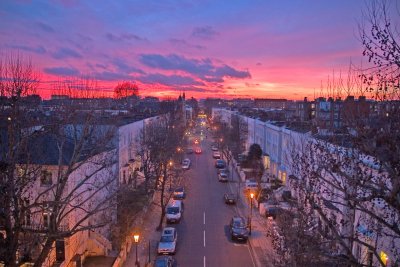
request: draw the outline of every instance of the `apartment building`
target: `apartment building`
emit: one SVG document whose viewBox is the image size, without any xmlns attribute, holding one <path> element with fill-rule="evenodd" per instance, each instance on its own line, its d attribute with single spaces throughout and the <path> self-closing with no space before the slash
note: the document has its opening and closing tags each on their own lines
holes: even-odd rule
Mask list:
<svg viewBox="0 0 400 267">
<path fill-rule="evenodd" d="M 318 184 L 318 190 L 314 189 L 315 204 L 323 209 L 328 218 L 338 226 L 339 233 L 344 236 L 353 236 L 366 243 L 356 242 L 349 244 L 353 254 L 360 263 L 378 267 L 378 258 L 388 266 L 398 266 L 399 261 L 400 241 L 390 229 L 377 222 L 371 215 L 358 209 L 352 209 L 345 200 L 347 196 L 343 193 L 351 191 L 352 184 L 338 184 L 344 191 L 337 189 L 332 185 L 338 181 L 346 181 L 345 177 L 340 177 L 340 172 L 347 177 L 358 176 L 385 181 L 389 187 L 391 186 L 384 173 L 380 172 L 375 160 L 370 156 L 361 154 L 356 157 L 352 155 L 357 151 L 342 146 L 345 142 L 334 142 L 312 133 L 312 128 L 310 124 L 292 124 L 288 122 L 281 122 L 263 121 L 257 118 L 251 118 L 232 110 L 215 109 L 212 114 L 228 123 L 230 117 L 234 114 L 241 117 L 243 122 L 247 123 L 249 129 L 246 144 L 247 150 L 253 142 L 259 144 L 263 151 L 266 170 L 271 176 L 280 180 L 293 191 L 293 195 L 299 195 L 298 186 L 292 187 L 295 183 L 301 182 L 308 184 L 309 175 L 314 172 L 303 169 L 303 175 L 298 177 L 298 167 L 293 160 L 293 154 L 302 155 L 306 159 L 307 152 L 311 149 L 310 145 L 317 144 L 322 150 L 308 154 L 313 163 L 311 167 L 318 164 L 322 169 L 328 159 L 332 160 L 340 158 L 343 165 L 337 166 L 343 170 L 337 173 L 321 172 L 324 177 Z M 343 102 L 332 104 L 332 101 L 320 101 L 316 108 L 317 117 L 322 121 L 322 125 L 326 127 L 338 127 L 344 117 L 340 112 L 346 111 L 348 117 L 351 111 L 368 116 L 368 103 L 364 103 L 362 98 L 358 104 L 353 105 L 353 100 L 350 98 Z M 397 214 L 380 201 L 374 199 L 370 202 L 360 203 L 367 209 L 373 210 L 374 213 L 383 215 L 388 222 L 395 224 L 395 221 L 400 219 Z M 339 245 L 331 249 L 339 254 L 343 252 Z M 373 254 L 368 245 L 373 246 L 379 255 Z M 337 125 L 335 121 L 334 114 L 337 114 Z M 289 177 L 297 177 L 290 180 Z M 347 158 L 343 162 L 342 158 Z"/>
</svg>

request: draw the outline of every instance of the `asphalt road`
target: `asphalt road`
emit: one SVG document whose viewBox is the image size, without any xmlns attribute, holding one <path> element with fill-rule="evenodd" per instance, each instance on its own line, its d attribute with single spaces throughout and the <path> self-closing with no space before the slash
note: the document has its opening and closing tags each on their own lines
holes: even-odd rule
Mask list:
<svg viewBox="0 0 400 267">
<path fill-rule="evenodd" d="M 179 267 L 250 267 L 255 265 L 250 249 L 247 243 L 239 243 L 231 241 L 229 231 L 229 223 L 232 216 L 237 214 L 236 207 L 226 205 L 223 200 L 224 193 L 230 190 L 228 183 L 218 183 L 217 173 L 212 156 L 212 152 L 210 147 L 211 141 L 209 136 L 207 140 L 201 141 L 202 154 L 196 154 L 186 155 L 193 161 L 190 170 L 184 172 L 184 176 L 187 196 L 184 202 L 184 211 L 183 218 L 179 224 L 173 224 L 172 226 L 176 227 L 178 232 L 178 238 L 177 251 L 175 256 Z"/>
</svg>

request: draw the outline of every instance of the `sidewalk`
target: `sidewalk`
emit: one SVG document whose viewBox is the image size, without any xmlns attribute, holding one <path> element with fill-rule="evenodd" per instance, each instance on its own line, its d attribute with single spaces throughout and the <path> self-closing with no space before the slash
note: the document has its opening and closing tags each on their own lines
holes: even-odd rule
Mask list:
<svg viewBox="0 0 400 267">
<path fill-rule="evenodd" d="M 146 213 L 140 223 L 141 232 L 139 234 L 139 242 L 137 245 L 137 250 L 138 260 L 141 267 L 149 266 L 149 254 L 150 256 L 150 262 L 153 262 L 156 256 L 156 250 L 158 241 L 160 237 L 160 232 L 155 230 L 158 225 L 160 213 L 161 212 L 160 207 L 152 203 L 149 207 Z M 124 266 L 131 267 L 135 266 L 136 258 L 136 246 L 134 242 L 131 247 L 126 260 L 123 265 Z M 157 192 L 154 198 L 158 197 Z"/>
<path fill-rule="evenodd" d="M 253 253 L 254 258 L 257 266 L 262 267 L 274 267 L 273 263 L 276 258 L 275 251 L 274 251 L 271 238 L 268 235 L 268 219 L 260 215 L 256 205 L 253 205 L 252 218 L 251 224 L 252 228 L 251 235 L 249 239 L 249 244 Z M 237 171 L 236 167 L 233 167 L 233 181 L 230 182 L 230 186 L 233 192 L 239 192 L 239 200 L 237 206 L 238 213 L 242 216 L 246 218 L 250 215 L 250 200 L 245 196 L 243 192 L 243 188 L 244 182 L 239 182 L 240 177 Z M 231 164 L 235 164 L 232 161 Z"/>
</svg>

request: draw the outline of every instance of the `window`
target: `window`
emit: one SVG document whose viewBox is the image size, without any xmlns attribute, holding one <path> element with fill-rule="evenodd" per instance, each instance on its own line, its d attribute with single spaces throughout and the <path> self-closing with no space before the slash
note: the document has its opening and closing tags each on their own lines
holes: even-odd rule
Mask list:
<svg viewBox="0 0 400 267">
<path fill-rule="evenodd" d="M 49 227 L 50 219 L 50 214 L 48 212 L 44 212 L 43 215 L 43 225 L 46 229 L 47 228 Z"/>
<path fill-rule="evenodd" d="M 383 251 L 381 251 L 380 254 L 380 258 L 386 267 L 387 265 L 388 267 L 389 260 L 388 255 Z"/>
<path fill-rule="evenodd" d="M 48 186 L 53 184 L 52 181 L 52 173 L 46 170 L 44 170 L 43 172 L 42 170 L 41 177 L 41 185 L 44 186 Z"/>
<path fill-rule="evenodd" d="M 368 251 L 367 262 L 368 266 L 371 267 L 372 267 L 373 261 L 373 253 L 372 251 Z"/>
<path fill-rule="evenodd" d="M 282 172 L 281 177 L 282 182 L 285 186 L 286 184 L 286 172 Z"/>
</svg>

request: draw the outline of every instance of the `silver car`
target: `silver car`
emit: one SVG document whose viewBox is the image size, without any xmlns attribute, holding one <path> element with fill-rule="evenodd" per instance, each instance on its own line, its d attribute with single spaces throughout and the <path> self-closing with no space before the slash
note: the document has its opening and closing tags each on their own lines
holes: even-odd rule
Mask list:
<svg viewBox="0 0 400 267">
<path fill-rule="evenodd" d="M 158 246 L 158 251 L 157 249 L 158 254 L 175 254 L 176 250 L 177 236 L 177 232 L 175 228 L 171 227 L 165 227 L 162 232 L 161 238 L 159 243 Z"/>
<path fill-rule="evenodd" d="M 191 160 L 187 158 L 183 160 L 182 163 L 182 169 L 187 170 L 190 168 L 191 161 L 189 161 Z"/>
</svg>

